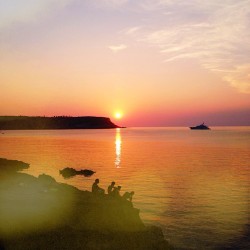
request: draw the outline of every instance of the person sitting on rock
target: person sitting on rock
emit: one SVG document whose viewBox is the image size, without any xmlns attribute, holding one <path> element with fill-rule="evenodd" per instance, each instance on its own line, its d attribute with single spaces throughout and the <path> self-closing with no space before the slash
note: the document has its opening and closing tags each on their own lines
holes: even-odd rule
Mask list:
<svg viewBox="0 0 250 250">
<path fill-rule="evenodd" d="M 108 191 L 107 189 L 108 194 L 111 194 L 113 190 L 115 187 L 114 188 L 115 182 L 114 181 L 112 182 L 111 183 L 108 187 Z"/>
<path fill-rule="evenodd" d="M 118 198 L 116 197 L 121 197 L 120 193 L 121 187 L 122 186 L 117 186 L 119 187 L 114 187 L 113 191 L 111 193 L 112 196 Z"/>
<path fill-rule="evenodd" d="M 134 191 L 130 192 L 125 192 L 122 197 L 126 200 L 130 201 L 131 202 L 132 202 L 133 194 L 134 196 Z"/>
<path fill-rule="evenodd" d="M 104 189 L 103 189 L 98 186 L 99 180 L 100 179 L 96 179 L 92 186 L 92 193 L 103 194 L 105 193 Z"/>
</svg>

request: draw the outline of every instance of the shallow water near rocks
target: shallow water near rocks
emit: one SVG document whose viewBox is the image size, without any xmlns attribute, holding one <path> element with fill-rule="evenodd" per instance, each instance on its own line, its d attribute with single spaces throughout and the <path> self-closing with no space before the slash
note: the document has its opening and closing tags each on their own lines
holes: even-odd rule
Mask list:
<svg viewBox="0 0 250 250">
<path fill-rule="evenodd" d="M 5 131 L 0 136 L 0 157 L 19 160 L 30 163 L 30 168 L 24 172 L 37 176 L 43 173 L 53 176 L 57 181 L 73 185 L 82 190 L 90 190 L 92 184 L 96 178 L 100 178 L 100 186 L 106 189 L 112 180 L 122 187 L 122 192 L 135 190 L 134 206 L 140 209 L 141 218 L 146 223 L 157 225 L 161 227 L 167 240 L 174 246 L 186 249 L 212 249 L 237 246 L 240 250 L 247 246 L 247 236 L 249 232 L 250 144 L 250 127 L 214 127 L 208 131 L 192 131 L 187 128 L 136 128 L 97 130 L 73 130 Z M 65 180 L 58 172 L 65 167 L 71 167 L 77 169 L 90 169 L 97 172 L 90 177 L 77 176 Z"/>
</svg>

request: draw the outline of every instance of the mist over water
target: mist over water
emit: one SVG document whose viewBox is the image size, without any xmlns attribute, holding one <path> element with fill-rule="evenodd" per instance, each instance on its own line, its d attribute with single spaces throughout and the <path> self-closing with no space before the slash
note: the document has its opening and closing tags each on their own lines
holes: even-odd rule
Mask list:
<svg viewBox="0 0 250 250">
<path fill-rule="evenodd" d="M 192 131 L 187 128 L 138 128 L 99 130 L 51 130 L 35 131 L 6 131 L 0 135 L 0 157 L 19 160 L 30 163 L 30 167 L 26 172 L 35 176 L 43 173 L 53 176 L 57 181 L 67 183 L 83 190 L 90 190 L 92 184 L 96 178 L 100 178 L 100 186 L 106 189 L 112 180 L 122 187 L 122 193 L 126 191 L 135 191 L 134 202 L 135 207 L 139 208 L 141 217 L 145 223 L 159 225 L 163 230 L 166 237 L 172 245 L 189 249 L 211 249 L 232 244 L 244 237 L 249 229 L 249 218 L 250 136 L 250 127 L 216 127 L 209 131 Z M 58 172 L 65 167 L 71 167 L 77 169 L 91 169 L 97 173 L 90 177 L 76 176 L 70 179 L 64 179 Z"/>
</svg>

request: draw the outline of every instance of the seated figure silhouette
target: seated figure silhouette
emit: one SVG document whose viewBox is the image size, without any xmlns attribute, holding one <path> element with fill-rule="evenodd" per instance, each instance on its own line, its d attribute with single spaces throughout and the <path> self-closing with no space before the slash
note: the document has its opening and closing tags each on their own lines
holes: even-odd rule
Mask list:
<svg viewBox="0 0 250 250">
<path fill-rule="evenodd" d="M 104 194 L 105 193 L 104 189 L 103 189 L 98 186 L 99 180 L 100 179 L 96 179 L 92 186 L 92 193 L 100 194 Z"/>
<path fill-rule="evenodd" d="M 112 182 L 111 183 L 108 187 L 108 191 L 107 189 L 108 194 L 111 194 L 113 190 L 115 187 L 114 188 L 115 182 L 114 181 Z"/>
<path fill-rule="evenodd" d="M 134 196 L 134 191 L 130 192 L 125 192 L 122 197 L 126 200 L 130 201 L 131 202 L 132 202 L 133 194 Z"/>
<path fill-rule="evenodd" d="M 117 186 L 119 187 L 114 187 L 113 191 L 111 193 L 112 196 L 118 198 L 116 197 L 121 197 L 120 193 L 121 187 L 122 186 Z"/>
</svg>

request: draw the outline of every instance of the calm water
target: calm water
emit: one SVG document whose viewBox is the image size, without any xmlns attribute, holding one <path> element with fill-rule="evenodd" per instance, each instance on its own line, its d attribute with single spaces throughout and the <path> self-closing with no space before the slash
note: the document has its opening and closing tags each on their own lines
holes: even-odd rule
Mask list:
<svg viewBox="0 0 250 250">
<path fill-rule="evenodd" d="M 84 190 L 89 190 L 95 178 L 100 178 L 100 186 L 106 188 L 113 179 L 117 185 L 122 185 L 122 191 L 135 191 L 134 205 L 141 210 L 141 217 L 145 223 L 149 223 L 161 226 L 166 237 L 172 245 L 189 249 L 214 249 L 223 245 L 234 244 L 244 236 L 249 228 L 249 217 L 250 137 L 250 127 L 215 127 L 210 131 L 192 131 L 186 128 L 134 128 L 110 130 L 77 130 L 43 131 L 7 131 L 0 135 L 0 157 L 22 160 L 31 164 L 30 169 L 25 172 L 37 176 L 43 173 L 51 175 L 59 182 L 65 182 Z M 72 167 L 78 169 L 91 169 L 97 172 L 90 178 L 79 176 L 66 180 L 61 177 L 58 171 L 66 167 Z"/>
</svg>

